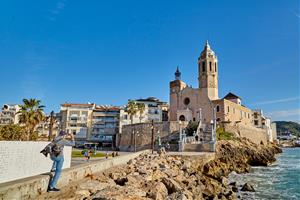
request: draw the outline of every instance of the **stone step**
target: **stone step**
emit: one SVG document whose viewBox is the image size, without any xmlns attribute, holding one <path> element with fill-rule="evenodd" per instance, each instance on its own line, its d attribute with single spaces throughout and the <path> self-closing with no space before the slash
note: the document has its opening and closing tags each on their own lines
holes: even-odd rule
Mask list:
<svg viewBox="0 0 300 200">
<path fill-rule="evenodd" d="M 210 143 L 203 143 L 199 144 L 185 144 L 184 147 L 184 151 L 187 152 L 209 152 L 210 150 Z"/>
</svg>

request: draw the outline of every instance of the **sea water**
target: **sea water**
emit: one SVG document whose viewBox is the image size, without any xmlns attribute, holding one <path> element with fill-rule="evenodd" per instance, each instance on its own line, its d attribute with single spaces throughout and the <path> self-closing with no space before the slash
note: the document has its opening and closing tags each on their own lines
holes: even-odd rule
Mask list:
<svg viewBox="0 0 300 200">
<path fill-rule="evenodd" d="M 272 199 L 300 200 L 300 148 L 284 148 L 282 154 L 278 154 L 276 158 L 278 160 L 270 166 L 266 167 L 252 167 L 250 173 L 244 174 L 240 174 L 232 173 L 229 177 L 229 181 L 236 181 L 238 186 L 240 186 L 247 182 L 251 184 L 257 192 L 239 192 L 238 195 L 241 199 L 258 199 L 267 200 Z"/>
</svg>

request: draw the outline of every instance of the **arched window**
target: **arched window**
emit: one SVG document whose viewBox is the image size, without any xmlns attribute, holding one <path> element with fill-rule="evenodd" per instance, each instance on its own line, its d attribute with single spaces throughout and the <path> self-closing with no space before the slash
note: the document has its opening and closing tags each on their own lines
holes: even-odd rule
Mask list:
<svg viewBox="0 0 300 200">
<path fill-rule="evenodd" d="M 217 63 L 215 63 L 215 72 L 217 72 Z"/>
<path fill-rule="evenodd" d="M 202 62 L 202 71 L 205 72 L 205 62 Z"/>
<path fill-rule="evenodd" d="M 216 111 L 219 112 L 220 110 L 220 108 L 218 104 L 216 107 Z"/>
<path fill-rule="evenodd" d="M 210 71 L 212 71 L 212 62 L 209 62 L 210 66 Z"/>
<path fill-rule="evenodd" d="M 185 121 L 185 116 L 183 115 L 182 114 L 179 118 L 180 121 Z"/>
</svg>

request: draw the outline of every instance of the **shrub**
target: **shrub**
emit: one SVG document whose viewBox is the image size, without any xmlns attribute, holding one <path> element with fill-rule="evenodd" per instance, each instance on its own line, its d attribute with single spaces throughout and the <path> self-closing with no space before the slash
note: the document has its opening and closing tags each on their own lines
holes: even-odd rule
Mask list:
<svg viewBox="0 0 300 200">
<path fill-rule="evenodd" d="M 233 133 L 227 132 L 223 129 L 225 128 L 218 128 L 216 132 L 217 138 L 217 140 L 234 140 L 236 139 Z"/>
<path fill-rule="evenodd" d="M 0 140 L 26 140 L 26 134 L 24 128 L 19 125 L 13 124 L 11 125 L 6 125 L 0 126 Z"/>
</svg>

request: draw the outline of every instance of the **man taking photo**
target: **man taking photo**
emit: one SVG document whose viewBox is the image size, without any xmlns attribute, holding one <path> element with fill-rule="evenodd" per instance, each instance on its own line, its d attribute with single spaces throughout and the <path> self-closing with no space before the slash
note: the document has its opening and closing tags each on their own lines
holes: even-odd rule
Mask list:
<svg viewBox="0 0 300 200">
<path fill-rule="evenodd" d="M 72 134 L 67 133 L 63 131 L 61 131 L 57 137 L 49 144 L 51 146 L 50 157 L 53 162 L 53 165 L 51 170 L 52 172 L 55 171 L 55 175 L 54 176 L 50 181 L 50 183 L 47 191 L 49 192 L 54 191 L 60 191 L 60 190 L 56 188 L 57 183 L 61 174 L 62 169 L 64 160 L 63 150 L 64 146 L 75 146 L 74 135 Z"/>
</svg>

